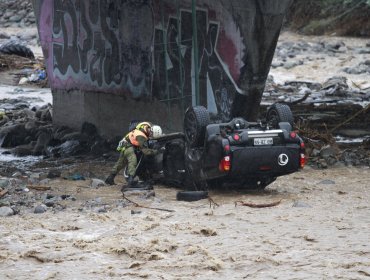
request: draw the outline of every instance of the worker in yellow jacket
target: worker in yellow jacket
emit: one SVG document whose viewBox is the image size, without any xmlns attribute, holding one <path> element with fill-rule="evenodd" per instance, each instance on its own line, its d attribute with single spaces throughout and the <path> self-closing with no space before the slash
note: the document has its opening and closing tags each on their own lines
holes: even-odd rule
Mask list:
<svg viewBox="0 0 370 280">
<path fill-rule="evenodd" d="M 112 169 L 109 175 L 105 181 L 106 184 L 113 185 L 114 183 L 114 179 L 117 174 L 121 170 L 127 165 L 128 176 L 127 183 L 127 187 L 131 187 L 133 183 L 138 162 L 136 154 L 134 149 L 139 149 L 145 156 L 154 155 L 158 154 L 158 151 L 153 149 L 148 148 L 148 143 L 149 137 L 157 137 L 161 135 L 162 131 L 160 127 L 156 125 L 153 126 L 150 122 L 142 122 L 137 125 L 135 129 L 129 132 L 119 143 L 117 149 L 120 153 L 120 157 Z"/>
</svg>

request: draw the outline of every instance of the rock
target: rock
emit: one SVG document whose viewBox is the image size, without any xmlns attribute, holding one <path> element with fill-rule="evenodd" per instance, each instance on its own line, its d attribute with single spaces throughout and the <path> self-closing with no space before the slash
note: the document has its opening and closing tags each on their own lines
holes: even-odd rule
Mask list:
<svg viewBox="0 0 370 280">
<path fill-rule="evenodd" d="M 37 214 L 41 214 L 46 212 L 47 210 L 47 206 L 43 204 L 36 206 L 34 210 L 34 213 Z"/>
<path fill-rule="evenodd" d="M 51 179 L 60 177 L 61 175 L 61 171 L 57 170 L 50 170 L 47 175 L 47 178 Z"/>
<path fill-rule="evenodd" d="M 16 156 L 21 157 L 32 155 L 33 155 L 33 150 L 34 148 L 32 144 L 28 144 L 26 145 L 20 145 L 12 149 L 12 153 Z"/>
<path fill-rule="evenodd" d="M 317 162 L 318 169 L 319 168 L 325 169 L 328 168 L 328 165 L 325 159 L 319 159 Z"/>
<path fill-rule="evenodd" d="M 9 35 L 4 32 L 0 32 L 0 39 L 8 39 L 11 37 Z"/>
<path fill-rule="evenodd" d="M 0 128 L 0 139 L 3 139 L 2 146 L 3 147 L 13 147 L 24 144 L 24 140 L 27 136 L 27 132 L 25 128 L 24 124 L 14 124 L 16 125 L 12 125 Z"/>
<path fill-rule="evenodd" d="M 22 20 L 22 16 L 18 15 L 13 15 L 15 16 L 11 16 L 9 19 L 10 22 L 20 22 Z"/>
<path fill-rule="evenodd" d="M 48 207 L 54 207 L 54 206 L 56 202 L 57 201 L 53 198 L 51 199 L 46 199 L 42 202 Z"/>
<path fill-rule="evenodd" d="M 8 200 L 2 199 L 4 200 L 0 200 L 0 207 L 4 207 L 5 206 L 10 207 L 11 205 L 11 204 Z"/>
<path fill-rule="evenodd" d="M 4 178 L 6 179 L 0 179 L 0 187 L 4 189 L 5 187 L 9 186 L 9 182 L 10 183 L 8 178 Z"/>
<path fill-rule="evenodd" d="M 97 209 L 97 212 L 100 213 L 106 213 L 107 211 L 108 210 L 104 207 L 101 207 Z"/>
<path fill-rule="evenodd" d="M 295 67 L 299 64 L 298 63 L 294 61 L 290 61 L 286 63 L 285 63 L 283 67 L 286 69 L 290 69 Z"/>
<path fill-rule="evenodd" d="M 97 179 L 93 178 L 95 179 L 92 179 L 91 183 L 91 187 L 94 188 L 103 187 L 101 186 L 106 186 L 105 182 L 103 180 Z"/>
<path fill-rule="evenodd" d="M 43 131 L 41 132 L 40 132 L 35 146 L 33 152 L 34 155 L 39 155 L 46 154 L 46 150 L 49 143 L 52 138 L 51 134 L 52 133 L 47 131 Z"/>
<path fill-rule="evenodd" d="M 147 199 L 151 197 L 155 197 L 155 192 L 154 191 L 150 191 L 148 192 L 144 195 L 145 200 L 146 199 Z"/>
<path fill-rule="evenodd" d="M 1 217 L 10 216 L 14 215 L 14 212 L 12 208 L 5 206 L 1 207 L 0 208 L 0 215 Z"/>
</svg>

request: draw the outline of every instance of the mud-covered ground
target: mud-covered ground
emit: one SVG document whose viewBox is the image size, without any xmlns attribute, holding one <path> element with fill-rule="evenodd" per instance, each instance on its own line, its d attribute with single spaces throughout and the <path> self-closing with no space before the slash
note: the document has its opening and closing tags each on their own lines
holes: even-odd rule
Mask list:
<svg viewBox="0 0 370 280">
<path fill-rule="evenodd" d="M 72 158 L 44 161 L 38 156 L 25 161 L 15 160 L 10 154 L 1 154 L 0 195 L 5 190 L 9 191 L 0 198 L 0 207 L 2 211 L 0 227 L 0 279 L 368 279 L 370 275 L 370 248 L 369 241 L 370 205 L 370 174 L 368 166 L 352 167 L 340 162 L 326 169 L 318 169 L 316 165 L 307 166 L 303 171 L 279 178 L 264 191 L 228 190 L 212 190 L 209 195 L 218 206 L 207 200 L 192 202 L 182 202 L 175 200 L 178 189 L 155 185 L 153 191 L 125 193 L 128 200 L 123 198 L 120 189 L 124 181 L 122 174 L 117 177 L 115 186 L 104 186 L 100 180 L 104 180 L 114 162 L 112 158 Z M 328 43 L 345 42 L 345 52 L 332 55 L 301 52 L 285 61 L 282 56 L 276 56 L 271 73 L 277 82 L 288 80 L 308 80 L 322 83 L 328 78 L 339 74 L 347 77 L 355 83 L 350 86 L 368 89 L 368 73 L 348 74 L 342 70 L 346 67 L 355 67 L 368 57 L 367 53 L 357 53 L 355 48 L 368 48 L 366 40 L 325 37 L 306 37 L 284 32 L 280 42 L 309 42 L 313 44 L 323 41 Z M 235 206 L 236 200 L 257 204 L 279 203 L 274 207 L 256 208 L 239 205 Z M 38 46 L 31 46 L 37 56 Z M 23 171 L 13 173 L 14 167 Z M 41 98 L 51 96 L 46 92 Z M 139 203 L 139 208 L 129 201 Z"/>
</svg>

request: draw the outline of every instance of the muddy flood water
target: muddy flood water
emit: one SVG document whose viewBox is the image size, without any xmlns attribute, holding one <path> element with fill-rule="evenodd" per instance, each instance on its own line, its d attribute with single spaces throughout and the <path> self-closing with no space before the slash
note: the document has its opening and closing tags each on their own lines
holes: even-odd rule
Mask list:
<svg viewBox="0 0 370 280">
<path fill-rule="evenodd" d="M 220 207 L 210 207 L 209 201 L 185 202 L 176 201 L 177 189 L 155 186 L 155 196 L 131 193 L 126 197 L 142 206 L 162 208 L 175 211 L 171 212 L 136 207 L 124 200 L 119 191 L 120 185 L 91 189 L 89 180 L 71 182 L 60 178 L 50 181 L 51 193 L 69 194 L 76 197 L 76 201 L 63 201 L 65 210 L 56 212 L 48 211 L 43 214 L 25 213 L 0 219 L 0 261 L 1 279 L 368 279 L 370 275 L 370 204 L 370 173 L 368 168 L 340 167 L 327 170 L 318 170 L 307 167 L 304 171 L 280 178 L 263 191 L 213 191 L 210 196 Z M 235 201 L 258 203 L 281 202 L 277 206 L 257 209 L 239 205 L 235 206 Z M 104 208 L 87 207 L 87 201 L 99 200 Z M 121 183 L 123 179 L 119 177 L 117 181 Z"/>
</svg>

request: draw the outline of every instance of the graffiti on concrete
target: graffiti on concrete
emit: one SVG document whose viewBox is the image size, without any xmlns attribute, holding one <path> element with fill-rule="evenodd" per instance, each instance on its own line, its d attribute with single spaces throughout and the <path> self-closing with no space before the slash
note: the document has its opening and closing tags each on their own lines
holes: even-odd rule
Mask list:
<svg viewBox="0 0 370 280">
<path fill-rule="evenodd" d="M 149 28 L 144 36 L 137 36 L 137 32 L 143 30 L 153 16 L 151 6 L 148 1 L 126 1 L 122 4 L 116 1 L 84 1 L 61 0 L 54 1 L 53 16 L 53 74 L 61 80 L 66 80 L 72 77 L 84 81 L 93 85 L 100 87 L 114 86 L 124 88 L 135 96 L 148 95 L 150 91 L 151 70 L 151 49 L 153 29 L 153 21 L 149 23 Z M 140 19 L 144 14 L 146 18 L 146 23 L 140 23 Z"/>
<path fill-rule="evenodd" d="M 155 14 L 152 1 L 147 0 L 137 1 L 128 0 L 122 1 L 101 1 L 55 0 L 52 10 L 52 57 L 53 75 L 65 89 L 65 81 L 75 80 L 74 86 L 84 90 L 96 90 L 113 89 L 131 94 L 135 98 L 148 96 L 184 108 L 195 103 L 194 93 L 193 36 L 191 10 L 181 9 L 179 13 L 173 12 L 166 13 L 166 20 Z M 224 62 L 217 49 L 220 43 L 237 52 L 236 47 L 231 40 L 223 42 L 220 38 L 220 34 L 226 37 L 218 19 L 209 20 L 209 11 L 205 9 L 197 9 L 197 31 L 199 62 L 199 79 L 200 105 L 206 106 L 215 117 L 225 120 L 230 118 L 231 108 L 235 95 L 239 90 L 234 77 L 230 72 L 230 61 Z"/>
<path fill-rule="evenodd" d="M 165 30 L 160 27 L 155 28 L 155 49 L 154 56 L 155 78 L 153 82 L 153 94 L 162 100 L 170 100 L 171 103 L 180 103 L 185 108 L 194 103 L 194 97 L 192 88 L 194 75 L 193 70 L 192 16 L 191 11 L 182 10 L 180 14 L 180 18 L 170 16 Z M 223 120 L 228 120 L 231 115 L 231 107 L 236 93 L 238 89 L 228 70 L 228 66 L 224 63 L 217 52 L 217 44 L 220 27 L 218 22 L 208 20 L 208 12 L 204 10 L 197 11 L 199 69 L 199 81 L 200 105 L 207 107 L 210 112 Z"/>
</svg>

